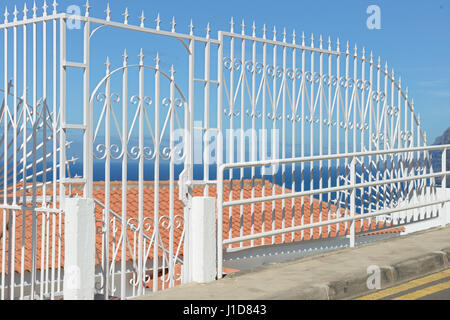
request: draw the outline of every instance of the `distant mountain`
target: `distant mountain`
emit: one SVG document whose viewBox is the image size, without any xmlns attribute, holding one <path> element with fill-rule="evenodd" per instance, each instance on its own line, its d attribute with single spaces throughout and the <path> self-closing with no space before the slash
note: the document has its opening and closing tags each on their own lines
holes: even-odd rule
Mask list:
<svg viewBox="0 0 450 320">
<path fill-rule="evenodd" d="M 441 158 L 442 152 L 440 151 L 433 151 L 435 152 L 431 152 L 433 168 L 435 172 L 437 172 L 441 170 L 442 164 Z M 434 145 L 439 145 L 450 144 L 450 126 L 443 134 L 443 135 L 435 139 Z M 447 161 L 446 166 L 448 172 L 450 169 L 450 150 L 447 150 Z M 447 178 L 447 187 L 450 187 L 450 178 Z"/>
</svg>

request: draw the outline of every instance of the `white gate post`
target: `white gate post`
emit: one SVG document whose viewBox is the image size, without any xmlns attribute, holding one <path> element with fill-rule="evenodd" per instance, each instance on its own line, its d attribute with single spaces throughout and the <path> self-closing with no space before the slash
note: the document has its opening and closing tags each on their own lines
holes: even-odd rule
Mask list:
<svg viewBox="0 0 450 320">
<path fill-rule="evenodd" d="M 206 283 L 214 281 L 216 277 L 216 225 L 215 202 L 215 198 L 207 197 L 194 197 L 192 200 L 192 209 L 190 219 L 189 231 L 190 245 L 189 255 L 190 267 L 190 281 L 201 283 Z"/>
<path fill-rule="evenodd" d="M 75 198 L 67 198 L 65 202 L 65 238 L 64 236 L 65 248 L 64 279 L 64 300 L 94 300 L 95 278 L 95 208 L 93 199 Z"/>
</svg>

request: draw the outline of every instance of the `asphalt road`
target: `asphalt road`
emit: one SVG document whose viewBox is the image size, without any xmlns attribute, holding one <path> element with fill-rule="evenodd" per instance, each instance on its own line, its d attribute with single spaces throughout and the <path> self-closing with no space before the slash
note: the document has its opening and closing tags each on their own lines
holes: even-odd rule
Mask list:
<svg viewBox="0 0 450 320">
<path fill-rule="evenodd" d="M 448 269 L 443 271 L 421 278 L 410 281 L 397 286 L 385 289 L 357 298 L 357 300 L 450 300 L 450 269 Z"/>
</svg>

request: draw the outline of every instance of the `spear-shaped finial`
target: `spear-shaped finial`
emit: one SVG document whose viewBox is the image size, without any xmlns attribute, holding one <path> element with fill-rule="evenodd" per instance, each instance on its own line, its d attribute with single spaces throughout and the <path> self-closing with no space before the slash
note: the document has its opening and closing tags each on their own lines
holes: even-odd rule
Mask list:
<svg viewBox="0 0 450 320">
<path fill-rule="evenodd" d="M 190 35 L 193 35 L 194 34 L 193 29 L 194 31 L 194 27 L 192 19 L 190 20 L 189 29 Z"/>
<path fill-rule="evenodd" d="M 373 51 L 371 51 L 370 54 L 370 62 L 373 63 Z"/>
<path fill-rule="evenodd" d="M 160 25 L 162 21 L 160 18 L 160 14 L 158 12 L 157 17 L 155 20 L 156 24 L 156 30 L 160 30 Z"/>
<path fill-rule="evenodd" d="M 53 5 L 52 3 L 53 10 L 53 14 L 57 14 L 57 10 L 58 2 L 57 4 L 56 0 L 54 0 Z"/>
<path fill-rule="evenodd" d="M 175 30 L 176 24 L 174 16 L 172 17 L 171 26 L 171 32 L 173 32 L 174 34 Z"/>
<path fill-rule="evenodd" d="M 321 34 L 319 37 L 319 48 L 322 49 L 323 49 L 323 39 Z"/>
<path fill-rule="evenodd" d="M 15 4 L 13 14 L 14 18 L 13 21 L 16 22 L 17 20 L 17 16 L 19 12 L 18 11 L 16 6 Z"/>
<path fill-rule="evenodd" d="M 110 21 L 110 17 L 111 13 L 109 2 L 107 3 L 107 7 L 105 11 L 104 11 L 106 14 L 106 21 Z"/>
<path fill-rule="evenodd" d="M 336 49 L 339 53 L 340 51 L 340 41 L 338 37 L 337 40 L 336 45 Z"/>
<path fill-rule="evenodd" d="M 170 76 L 173 81 L 174 77 L 174 76 L 176 72 L 174 68 L 174 66 L 172 63 L 170 70 L 169 69 Z"/>
<path fill-rule="evenodd" d="M 285 44 L 286 40 L 286 34 L 287 36 L 286 32 L 286 28 L 284 26 L 283 30 L 283 34 L 282 32 L 283 37 L 283 41 Z"/>
<path fill-rule="evenodd" d="M 301 39 L 302 37 L 302 46 L 305 46 L 305 34 L 303 30 L 302 34 Z"/>
<path fill-rule="evenodd" d="M 211 31 L 210 27 L 210 23 L 208 21 L 206 29 L 206 38 L 209 39 L 210 37 L 210 31 Z"/>
<path fill-rule="evenodd" d="M 173 81 L 174 80 L 174 76 L 176 72 L 175 71 L 174 66 L 172 63 L 170 70 L 169 69 L 170 77 Z"/>
<path fill-rule="evenodd" d="M 5 7 L 4 18 L 5 18 L 4 21 L 5 25 L 8 21 L 8 17 L 9 15 L 7 7 Z"/>
<path fill-rule="evenodd" d="M 346 54 L 349 54 L 349 41 L 347 41 L 346 44 Z"/>
<path fill-rule="evenodd" d="M 26 20 L 27 18 L 27 13 L 28 11 L 26 3 L 24 4 L 23 15 L 23 19 Z"/>
<path fill-rule="evenodd" d="M 245 24 L 244 19 L 242 19 L 241 28 L 241 34 L 244 35 L 245 35 Z"/>
<path fill-rule="evenodd" d="M 158 70 L 160 61 L 159 54 L 157 51 L 156 56 L 154 60 L 155 62 L 155 66 Z"/>
<path fill-rule="evenodd" d="M 365 59 L 365 55 L 366 51 L 365 52 L 365 47 L 363 47 L 362 50 L 362 58 Z"/>
<path fill-rule="evenodd" d="M 128 8 L 126 8 L 124 13 L 122 14 L 124 17 L 124 24 L 127 25 L 128 23 L 128 19 L 130 15 L 129 16 L 129 12 Z"/>
<path fill-rule="evenodd" d="M 355 43 L 354 51 L 354 55 L 357 56 L 357 46 Z"/>
<path fill-rule="evenodd" d="M 312 32 L 311 37 L 311 47 L 314 48 L 314 35 Z"/>
<path fill-rule="evenodd" d="M 47 11 L 48 7 L 47 2 L 48 1 L 44 0 L 44 3 L 42 8 L 43 10 L 43 16 L 47 16 Z"/>
<path fill-rule="evenodd" d="M 292 43 L 295 44 L 296 44 L 296 33 L 295 29 L 293 29 L 292 36 Z"/>
<path fill-rule="evenodd" d="M 277 39 L 277 35 L 276 26 L 274 26 L 273 29 L 272 34 L 273 32 L 273 41 L 276 41 Z"/>
<path fill-rule="evenodd" d="M 139 65 L 141 65 L 141 67 L 144 63 L 144 59 L 145 57 L 143 53 L 143 49 L 141 47 L 140 52 L 139 56 L 138 54 L 139 60 Z"/>
<path fill-rule="evenodd" d="M 37 16 L 37 8 L 35 0 L 33 2 L 32 12 L 33 10 L 33 18 L 36 18 Z"/>
<path fill-rule="evenodd" d="M 328 50 L 331 51 L 332 50 L 331 45 L 331 38 L 332 37 L 328 36 Z"/>
<path fill-rule="evenodd" d="M 90 13 L 91 6 L 90 5 L 89 0 L 86 0 L 86 2 L 84 6 L 85 10 L 85 17 L 89 17 Z"/>
<path fill-rule="evenodd" d="M 385 71 L 387 75 L 388 69 L 388 63 L 386 60 L 385 65 Z"/>
<path fill-rule="evenodd" d="M 256 26 L 255 21 L 253 21 L 252 26 L 252 36 L 255 37 L 256 37 Z"/>
<path fill-rule="evenodd" d="M 266 39 L 266 32 L 267 34 L 266 24 L 264 24 L 263 27 L 262 32 L 263 30 L 263 39 Z"/>
<path fill-rule="evenodd" d="M 230 22 L 230 32 L 233 33 L 234 33 L 234 23 L 235 25 L 234 20 L 234 19 L 235 18 L 231 17 Z"/>
<path fill-rule="evenodd" d="M 379 55 L 378 60 L 378 67 L 382 66 L 381 65 L 381 58 Z"/>
<path fill-rule="evenodd" d="M 145 24 L 144 23 L 147 18 L 145 17 L 144 12 L 143 10 L 140 17 L 140 27 L 144 28 L 145 26 Z"/>
</svg>

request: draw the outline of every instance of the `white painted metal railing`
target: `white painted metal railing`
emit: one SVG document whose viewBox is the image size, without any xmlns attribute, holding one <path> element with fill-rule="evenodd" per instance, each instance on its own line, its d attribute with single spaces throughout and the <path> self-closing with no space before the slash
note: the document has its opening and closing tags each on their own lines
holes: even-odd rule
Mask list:
<svg viewBox="0 0 450 320">
<path fill-rule="evenodd" d="M 296 158 L 224 164 L 219 167 L 217 187 L 218 191 L 217 234 L 218 244 L 217 253 L 218 277 L 221 278 L 223 274 L 223 252 L 227 245 L 252 241 L 250 247 L 254 246 L 253 240 L 280 235 L 292 234 L 306 230 L 319 229 L 323 227 L 338 226 L 342 223 L 350 223 L 350 225 L 345 224 L 345 234 L 349 234 L 349 244 L 352 248 L 355 244 L 355 222 L 359 221 L 362 225 L 364 220 L 371 222 L 373 217 L 388 216 L 392 222 L 388 228 L 398 228 L 406 224 L 432 218 L 438 219 L 443 227 L 447 222 L 446 211 L 438 205 L 443 205 L 450 202 L 450 198 L 437 198 L 434 184 L 429 182 L 437 178 L 442 178 L 442 187 L 445 191 L 446 180 L 450 173 L 446 168 L 446 152 L 450 149 L 450 145 L 435 146 L 365 152 Z M 224 172 L 236 169 L 286 165 L 328 160 L 335 160 L 348 158 L 350 163 L 349 178 L 350 183 L 333 187 L 319 188 L 298 192 L 294 190 L 275 195 L 255 197 L 253 192 L 250 198 L 224 201 L 224 185 L 229 184 L 224 181 Z M 269 231 L 253 232 L 253 219 L 251 233 L 244 235 L 229 237 L 223 236 L 232 232 L 224 230 L 224 208 L 242 207 L 259 203 L 287 200 L 285 199 L 302 199 L 302 208 L 295 208 L 301 215 L 301 222 L 289 227 L 274 228 Z M 399 177 L 374 181 L 366 181 L 362 179 L 357 183 L 358 159 L 363 159 L 368 157 L 410 155 L 420 152 L 429 152 L 434 150 L 442 151 L 442 171 L 435 174 L 430 166 L 430 173 L 416 174 L 407 168 L 407 158 L 400 159 L 403 173 Z M 349 202 L 341 203 L 336 209 L 337 214 L 335 219 L 330 219 L 330 210 L 325 210 L 328 215 L 328 219 L 322 222 L 322 215 L 319 222 L 303 221 L 303 200 L 306 196 L 311 199 L 320 195 L 335 193 L 348 192 L 350 196 Z M 373 187 L 380 186 L 397 186 L 404 183 L 403 189 L 408 193 L 375 210 L 367 210 L 361 202 L 358 208 L 356 201 L 356 193 L 360 190 L 369 190 Z M 431 209 L 430 215 L 425 214 L 418 216 L 414 214 L 414 209 Z M 413 203 L 410 196 L 415 193 L 419 203 Z M 403 218 L 392 214 L 403 212 Z M 246 211 L 246 215 L 254 214 L 254 211 Z M 337 217 L 341 208 L 343 212 L 341 217 Z M 377 228 L 371 232 L 383 230 Z M 334 198 L 339 200 L 339 195 Z M 369 203 L 370 209 L 373 203 Z"/>
</svg>

